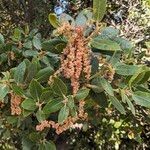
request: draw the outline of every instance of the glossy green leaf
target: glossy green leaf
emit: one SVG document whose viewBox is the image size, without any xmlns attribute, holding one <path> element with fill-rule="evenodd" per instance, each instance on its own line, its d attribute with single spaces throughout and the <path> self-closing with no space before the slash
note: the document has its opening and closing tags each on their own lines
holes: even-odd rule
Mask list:
<svg viewBox="0 0 150 150">
<path fill-rule="evenodd" d="M 17 41 L 19 41 L 21 38 L 21 30 L 19 28 L 15 28 L 14 30 L 13 39 Z"/>
<path fill-rule="evenodd" d="M 68 107 L 65 105 L 64 105 L 59 112 L 58 117 L 58 123 L 62 123 L 66 120 L 69 115 L 69 107 Z"/>
<path fill-rule="evenodd" d="M 80 100 L 84 100 L 89 94 L 90 89 L 86 88 L 81 88 L 83 89 L 80 89 L 77 93 L 75 97 L 75 99 Z"/>
<path fill-rule="evenodd" d="M 32 80 L 32 81 L 29 86 L 30 93 L 33 99 L 38 100 L 40 100 L 40 95 L 41 97 L 43 87 L 39 84 L 41 83 L 39 83 L 35 80 Z"/>
<path fill-rule="evenodd" d="M 62 101 L 55 99 L 53 100 L 52 100 L 45 105 L 43 109 L 43 111 L 45 114 L 49 114 L 57 111 L 61 109 L 59 108 L 62 108 L 64 104 L 63 103 Z"/>
<path fill-rule="evenodd" d="M 137 104 L 145 107 L 150 108 L 150 92 L 146 92 L 136 91 L 138 92 L 134 92 L 132 96 L 132 98 Z"/>
<path fill-rule="evenodd" d="M 26 69 L 26 65 L 24 61 L 20 63 L 16 69 L 14 74 L 14 78 L 17 84 L 18 83 L 23 83 L 24 79 L 24 77 Z"/>
<path fill-rule="evenodd" d="M 60 96 L 66 95 L 67 93 L 67 88 L 65 84 L 62 80 L 58 78 L 54 78 L 53 83 L 53 89 L 55 93 L 56 94 Z"/>
<path fill-rule="evenodd" d="M 96 22 L 97 21 L 101 21 L 103 18 L 105 14 L 106 10 L 106 6 L 107 0 L 93 0 L 93 16 Z"/>
<path fill-rule="evenodd" d="M 37 108 L 36 103 L 33 99 L 25 99 L 21 104 L 22 108 L 26 110 L 33 111 Z"/>
<path fill-rule="evenodd" d="M 60 24 L 56 15 L 57 14 L 51 13 L 50 13 L 48 17 L 48 19 L 50 23 L 54 28 L 58 28 L 60 25 Z"/>
<path fill-rule="evenodd" d="M 52 75 L 54 72 L 53 67 L 52 69 L 49 65 L 49 67 L 47 67 L 43 69 L 42 69 L 37 73 L 35 77 L 37 80 L 38 81 L 42 82 L 43 81 L 47 81 L 49 79 L 50 75 Z"/>
<path fill-rule="evenodd" d="M 122 114 L 126 114 L 125 110 L 123 106 L 117 98 L 110 96 L 109 95 L 109 99 L 116 109 Z"/>
</svg>

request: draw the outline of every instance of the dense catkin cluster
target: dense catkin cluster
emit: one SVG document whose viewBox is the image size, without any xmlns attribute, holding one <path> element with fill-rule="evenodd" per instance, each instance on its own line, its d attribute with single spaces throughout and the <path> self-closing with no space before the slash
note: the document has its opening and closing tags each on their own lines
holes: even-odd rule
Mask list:
<svg viewBox="0 0 150 150">
<path fill-rule="evenodd" d="M 43 128 L 51 128 L 51 127 L 55 129 L 56 129 L 56 133 L 59 134 L 60 134 L 70 128 L 73 127 L 74 123 L 80 119 L 81 120 L 86 120 L 87 118 L 87 113 L 85 113 L 84 108 L 85 102 L 82 100 L 79 102 L 78 113 L 77 115 L 73 117 L 69 116 L 63 123 L 63 124 L 56 123 L 53 121 L 49 121 L 45 120 L 40 123 L 42 124 L 37 125 L 36 128 L 37 131 L 41 131 L 45 129 Z"/>
<path fill-rule="evenodd" d="M 79 80 L 82 72 L 83 73 L 84 73 L 86 80 L 89 80 L 91 72 L 90 58 L 90 54 L 91 52 L 87 45 L 87 43 L 86 39 L 83 34 L 83 28 L 81 27 L 72 27 L 69 23 L 65 23 L 64 25 L 57 30 L 58 34 L 62 34 L 68 39 L 68 43 L 62 54 L 61 59 L 61 65 L 60 69 L 62 73 L 66 78 L 70 79 L 72 88 L 73 90 L 73 94 L 76 94 L 80 86 Z"/>
<path fill-rule="evenodd" d="M 22 101 L 22 98 L 20 96 L 16 95 L 13 93 L 11 93 L 11 115 L 20 115 L 21 114 L 21 110 L 20 105 Z"/>
</svg>

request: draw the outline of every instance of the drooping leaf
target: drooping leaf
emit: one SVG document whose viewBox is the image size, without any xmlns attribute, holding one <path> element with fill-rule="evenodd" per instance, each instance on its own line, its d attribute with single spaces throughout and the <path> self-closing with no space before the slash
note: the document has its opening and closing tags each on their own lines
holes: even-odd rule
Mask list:
<svg viewBox="0 0 150 150">
<path fill-rule="evenodd" d="M 111 84 L 107 81 L 105 80 L 107 79 L 102 78 L 99 80 L 101 85 L 103 88 L 109 95 L 114 96 L 113 88 L 112 88 Z"/>
<path fill-rule="evenodd" d="M 77 93 L 75 97 L 75 99 L 80 100 L 84 100 L 89 94 L 90 89 L 86 88 L 81 88 L 83 89 L 80 89 Z"/>
<path fill-rule="evenodd" d="M 24 100 L 21 104 L 22 108 L 26 110 L 33 111 L 37 108 L 36 103 L 33 99 L 28 99 Z"/>
<path fill-rule="evenodd" d="M 61 108 L 62 108 L 64 104 L 63 103 L 62 101 L 55 99 L 54 100 L 50 100 L 50 102 L 49 102 L 44 106 L 43 111 L 45 114 L 49 114 L 57 111 Z"/>
<path fill-rule="evenodd" d="M 63 123 L 67 118 L 69 114 L 69 109 L 65 104 L 61 109 L 58 115 L 58 123 Z"/>
<path fill-rule="evenodd" d="M 37 80 L 37 81 L 42 82 L 43 81 L 47 81 L 50 76 L 51 75 L 52 75 L 54 71 L 52 67 L 51 69 L 50 65 L 49 67 L 47 67 L 43 69 L 42 69 L 37 73 L 35 77 Z"/>
<path fill-rule="evenodd" d="M 117 98 L 112 96 L 109 96 L 109 99 L 116 109 L 122 114 L 126 114 L 125 110 L 123 106 Z"/>
<path fill-rule="evenodd" d="M 26 69 L 26 65 L 24 61 L 20 63 L 16 69 L 14 74 L 14 78 L 17 84 L 18 83 L 23 83 L 24 79 L 24 77 Z"/>
<path fill-rule="evenodd" d="M 43 87 L 40 85 L 40 83 L 35 80 L 32 80 L 29 86 L 30 93 L 33 99 L 38 100 L 40 100 L 40 95 L 41 97 Z"/>
<path fill-rule="evenodd" d="M 132 96 L 132 98 L 137 104 L 145 107 L 150 108 L 150 93 L 146 92 L 136 91 L 138 92 L 134 92 Z"/>
<path fill-rule="evenodd" d="M 56 15 L 57 14 L 51 13 L 50 13 L 48 17 L 48 19 L 50 23 L 54 28 L 58 28 L 60 25 L 60 24 Z"/>
<path fill-rule="evenodd" d="M 105 14 L 106 10 L 106 6 L 107 0 L 93 0 L 93 16 L 96 22 L 97 21 L 101 21 L 103 18 Z"/>
<path fill-rule="evenodd" d="M 135 108 L 131 101 L 125 93 L 125 91 L 123 90 L 121 90 L 121 97 L 123 102 L 128 104 L 129 107 L 133 115 L 135 115 Z"/>
</svg>

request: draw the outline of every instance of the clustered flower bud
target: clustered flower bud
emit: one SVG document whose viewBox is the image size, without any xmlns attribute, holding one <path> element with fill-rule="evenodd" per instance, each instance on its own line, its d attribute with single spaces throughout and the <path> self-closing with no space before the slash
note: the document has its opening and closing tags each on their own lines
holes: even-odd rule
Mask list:
<svg viewBox="0 0 150 150">
<path fill-rule="evenodd" d="M 86 120 L 87 118 L 87 113 L 85 113 L 84 108 L 85 103 L 82 99 L 79 103 L 78 113 L 77 115 L 73 117 L 69 116 L 62 124 L 58 123 L 56 123 L 53 121 L 49 121 L 45 120 L 40 123 L 42 124 L 37 125 L 36 128 L 37 131 L 41 131 L 45 129 L 43 128 L 48 128 L 52 127 L 52 128 L 56 129 L 56 133 L 59 134 L 60 134 L 65 131 L 74 126 L 75 122 L 79 120 L 79 119 L 82 120 Z"/>
<path fill-rule="evenodd" d="M 20 105 L 22 101 L 22 98 L 18 95 L 13 94 L 15 93 L 11 93 L 11 115 L 20 115 L 21 114 L 21 110 Z"/>
<path fill-rule="evenodd" d="M 68 43 L 62 54 L 61 59 L 61 65 L 60 69 L 62 74 L 67 78 L 70 79 L 72 88 L 73 90 L 73 94 L 76 94 L 80 86 L 79 80 L 82 72 L 85 74 L 85 78 L 88 80 L 89 80 L 91 72 L 90 58 L 90 54 L 91 52 L 87 45 L 86 39 L 83 34 L 83 28 L 81 27 L 74 27 L 74 28 L 68 23 L 64 23 L 64 24 L 62 27 L 58 28 L 57 32 L 58 34 L 62 34 L 68 39 Z"/>
</svg>

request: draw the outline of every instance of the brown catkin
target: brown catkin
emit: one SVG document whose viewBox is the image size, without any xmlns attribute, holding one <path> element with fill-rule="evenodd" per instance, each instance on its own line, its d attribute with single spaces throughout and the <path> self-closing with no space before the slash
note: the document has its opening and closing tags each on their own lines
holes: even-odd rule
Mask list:
<svg viewBox="0 0 150 150">
<path fill-rule="evenodd" d="M 91 59 L 90 58 L 91 52 L 87 45 L 87 43 L 86 39 L 83 34 L 83 28 L 81 27 L 73 27 L 68 23 L 64 23 L 57 31 L 58 34 L 62 34 L 68 39 L 68 43 L 62 54 L 61 59 L 61 66 L 59 70 L 59 74 L 61 72 L 64 76 L 66 78 L 70 79 L 73 92 L 74 96 L 75 95 L 80 87 L 80 85 L 79 81 L 82 71 L 85 75 L 86 80 L 89 80 L 91 72 L 91 67 L 90 63 Z"/>
<path fill-rule="evenodd" d="M 49 121 L 45 120 L 40 123 L 40 124 L 36 126 L 36 130 L 39 131 L 41 131 L 45 129 L 45 128 L 49 128 L 51 127 L 55 129 L 57 134 L 60 134 L 65 131 L 72 127 L 75 123 L 76 121 L 81 120 L 86 120 L 87 118 L 87 113 L 85 113 L 84 108 L 85 102 L 86 101 L 82 100 L 79 102 L 78 113 L 75 117 L 73 117 L 69 116 L 62 124 L 56 123 L 53 121 Z"/>
<path fill-rule="evenodd" d="M 11 93 L 11 114 L 14 115 L 20 115 L 21 114 L 21 110 L 20 105 L 22 101 L 22 98 L 18 95 L 13 94 L 15 93 Z"/>
</svg>

